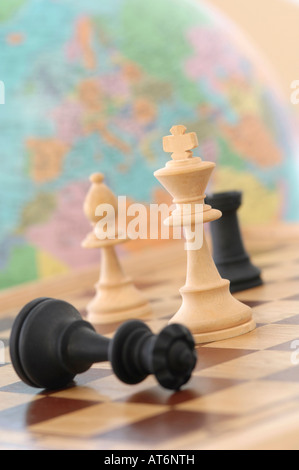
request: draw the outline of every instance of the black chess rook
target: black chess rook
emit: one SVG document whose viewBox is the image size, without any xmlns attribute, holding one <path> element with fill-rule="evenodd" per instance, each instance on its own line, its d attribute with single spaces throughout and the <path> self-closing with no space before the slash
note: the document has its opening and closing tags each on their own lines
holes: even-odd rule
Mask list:
<svg viewBox="0 0 299 470">
<path fill-rule="evenodd" d="M 205 200 L 206 204 L 210 205 L 214 208 L 222 211 L 222 217 L 210 223 L 213 252 L 213 258 L 217 268 L 222 278 L 230 280 L 230 289 L 232 293 L 252 288 L 262 284 L 261 270 L 252 263 L 243 243 L 237 212 L 242 202 L 242 193 L 238 191 L 229 191 L 208 195 Z"/>
</svg>

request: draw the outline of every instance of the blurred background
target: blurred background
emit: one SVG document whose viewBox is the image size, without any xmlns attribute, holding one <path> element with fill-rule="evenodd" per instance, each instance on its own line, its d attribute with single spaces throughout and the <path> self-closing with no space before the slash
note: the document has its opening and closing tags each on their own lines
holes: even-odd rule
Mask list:
<svg viewBox="0 0 299 470">
<path fill-rule="evenodd" d="M 299 0 L 264 0 L 260 2 L 257 0 L 245 1 L 247 0 L 207 0 L 207 3 L 217 8 L 234 22 L 240 28 L 250 41 L 252 45 L 261 54 L 263 59 L 267 61 L 280 84 L 282 90 L 287 100 L 289 100 L 290 92 L 290 84 L 298 78 L 299 52 Z M 292 110 L 299 114 L 299 105 Z"/>
<path fill-rule="evenodd" d="M 243 202 L 239 215 L 243 225 L 273 224 L 279 221 L 295 224 L 299 218 L 298 159 L 299 107 L 290 103 L 291 83 L 299 78 L 299 2 L 288 0 L 154 0 L 147 2 L 138 0 L 0 0 L 0 79 L 5 85 L 5 104 L 0 107 L 0 289 L 84 268 L 98 262 L 98 256 L 92 251 L 83 250 L 80 245 L 90 228 L 82 209 L 91 173 L 103 172 L 107 183 L 116 195 L 125 195 L 131 200 L 147 203 L 164 201 L 166 195 L 152 174 L 170 158 L 162 151 L 162 139 L 174 124 L 184 124 L 189 130 L 197 133 L 200 145 L 194 153 L 217 164 L 207 191 L 243 190 Z"/>
</svg>

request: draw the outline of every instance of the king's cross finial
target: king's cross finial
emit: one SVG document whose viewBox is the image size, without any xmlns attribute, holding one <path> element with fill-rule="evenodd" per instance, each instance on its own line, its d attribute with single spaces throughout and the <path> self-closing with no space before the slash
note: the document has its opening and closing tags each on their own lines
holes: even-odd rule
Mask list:
<svg viewBox="0 0 299 470">
<path fill-rule="evenodd" d="M 163 150 L 166 152 L 172 153 L 171 157 L 175 160 L 179 160 L 186 159 L 192 157 L 192 150 L 198 146 L 198 141 L 196 133 L 192 132 L 186 134 L 186 127 L 182 125 L 176 125 L 171 128 L 170 131 L 172 135 L 170 136 L 165 136 L 163 139 Z"/>
</svg>

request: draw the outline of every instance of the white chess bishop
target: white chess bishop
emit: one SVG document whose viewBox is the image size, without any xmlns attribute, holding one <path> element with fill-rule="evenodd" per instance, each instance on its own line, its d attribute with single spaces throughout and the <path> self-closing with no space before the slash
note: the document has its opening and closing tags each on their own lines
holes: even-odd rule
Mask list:
<svg viewBox="0 0 299 470">
<path fill-rule="evenodd" d="M 83 248 L 90 249 L 101 249 L 101 258 L 100 277 L 98 282 L 95 287 L 96 292 L 95 297 L 91 300 L 87 306 L 87 320 L 94 324 L 103 324 L 117 322 L 121 322 L 129 319 L 142 317 L 151 313 L 151 307 L 147 298 L 135 286 L 132 279 L 124 273 L 115 249 L 118 245 L 129 241 L 129 236 L 125 236 L 117 231 L 118 203 L 116 197 L 110 189 L 104 182 L 104 175 L 101 173 L 95 173 L 89 178 L 92 184 L 84 202 L 84 212 L 92 227 L 92 231 L 87 236 L 82 244 Z M 109 234 L 109 223 L 107 232 L 99 234 L 97 229 L 100 218 L 97 214 L 97 209 L 101 204 L 105 205 L 110 205 L 114 209 L 111 214 L 114 220 L 110 225 L 113 233 Z"/>
<path fill-rule="evenodd" d="M 241 335 L 249 332 L 255 328 L 251 308 L 242 303 L 232 296 L 229 287 L 229 281 L 221 278 L 212 257 L 205 237 L 203 224 L 221 218 L 221 212 L 204 203 L 206 188 L 215 164 L 211 162 L 202 161 L 201 157 L 193 157 L 192 150 L 198 146 L 198 141 L 195 133 L 186 133 L 186 128 L 180 124 L 170 129 L 171 135 L 163 138 L 163 151 L 172 153 L 172 159 L 166 163 L 165 167 L 156 171 L 154 175 L 158 180 L 171 195 L 176 208 L 164 223 L 174 226 L 179 225 L 183 228 L 186 239 L 187 261 L 187 272 L 185 285 L 179 290 L 183 300 L 181 306 L 169 322 L 183 324 L 190 329 L 197 344 L 221 340 Z M 202 234 L 200 246 L 194 243 L 197 234 Z"/>
</svg>

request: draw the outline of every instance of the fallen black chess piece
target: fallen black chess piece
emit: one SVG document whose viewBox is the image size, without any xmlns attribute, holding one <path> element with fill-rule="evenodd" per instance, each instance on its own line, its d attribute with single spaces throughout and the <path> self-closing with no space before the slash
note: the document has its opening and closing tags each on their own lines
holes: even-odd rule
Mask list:
<svg viewBox="0 0 299 470">
<path fill-rule="evenodd" d="M 193 337 L 187 328 L 182 325 L 175 324 L 166 326 L 158 335 L 154 335 L 146 324 L 138 320 L 130 320 L 121 325 L 116 332 L 112 340 L 97 333 L 91 324 L 83 320 L 79 312 L 70 304 L 60 300 L 45 298 L 40 298 L 30 302 L 24 307 L 16 318 L 12 328 L 10 339 L 10 353 L 13 366 L 19 377 L 27 384 L 34 387 L 46 389 L 59 389 L 65 387 L 71 383 L 76 375 L 87 370 L 96 362 L 109 361 L 116 376 L 123 382 L 127 384 L 136 384 L 143 381 L 149 374 L 154 374 L 159 384 L 166 389 L 176 390 L 189 381 L 196 363 L 196 355 Z"/>
</svg>

